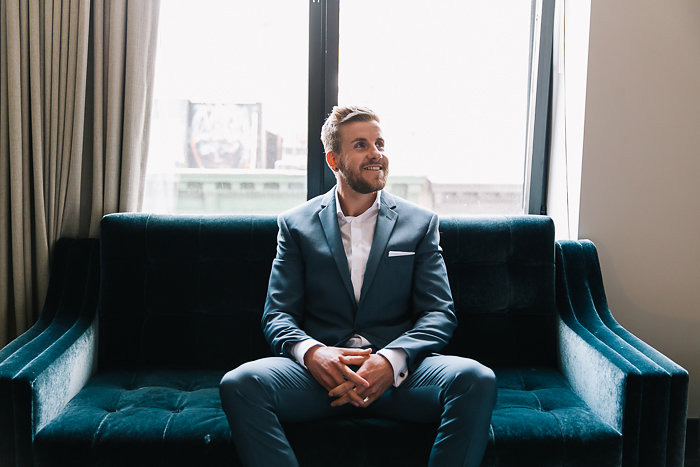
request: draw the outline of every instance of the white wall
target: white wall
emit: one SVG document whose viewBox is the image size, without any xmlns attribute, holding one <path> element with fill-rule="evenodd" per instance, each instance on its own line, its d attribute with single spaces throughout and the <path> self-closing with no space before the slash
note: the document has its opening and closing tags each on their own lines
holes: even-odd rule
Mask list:
<svg viewBox="0 0 700 467">
<path fill-rule="evenodd" d="M 700 417 L 700 2 L 696 0 L 591 0 L 590 33 L 579 225 L 579 237 L 592 239 L 598 246 L 608 300 L 613 313 L 621 324 L 686 368 L 690 374 L 689 417 Z"/>
</svg>

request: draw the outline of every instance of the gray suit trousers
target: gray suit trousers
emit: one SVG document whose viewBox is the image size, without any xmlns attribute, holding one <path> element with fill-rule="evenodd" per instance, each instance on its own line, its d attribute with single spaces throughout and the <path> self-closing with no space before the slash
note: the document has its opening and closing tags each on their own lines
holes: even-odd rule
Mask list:
<svg viewBox="0 0 700 467">
<path fill-rule="evenodd" d="M 309 372 L 295 361 L 284 357 L 271 357 L 245 363 L 224 376 L 220 385 L 221 400 L 231 428 L 238 455 L 245 466 L 297 466 L 298 462 L 281 426 L 281 422 L 301 422 L 346 414 L 351 410 L 366 410 L 368 417 L 384 417 L 401 420 L 440 423 L 430 456 L 429 466 L 479 466 L 487 443 L 491 416 L 496 397 L 496 384 L 494 372 L 474 360 L 453 356 L 431 356 L 424 359 L 398 388 L 393 387 L 367 408 L 359 409 L 351 406 L 331 407 L 327 391 L 315 381 Z"/>
</svg>

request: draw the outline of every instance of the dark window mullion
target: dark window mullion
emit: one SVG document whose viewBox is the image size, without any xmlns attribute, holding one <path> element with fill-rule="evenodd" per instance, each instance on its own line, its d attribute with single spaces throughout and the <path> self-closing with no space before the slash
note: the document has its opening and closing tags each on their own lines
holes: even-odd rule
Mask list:
<svg viewBox="0 0 700 467">
<path fill-rule="evenodd" d="M 308 120 L 307 193 L 307 200 L 328 191 L 336 182 L 333 174 L 325 163 L 323 147 L 319 138 L 321 127 L 327 115 L 337 103 L 338 95 L 338 54 L 339 0 L 310 0 L 309 7 L 309 59 Z"/>
<path fill-rule="evenodd" d="M 552 64 L 554 16 L 554 0 L 542 0 L 541 15 L 540 37 L 534 39 L 539 41 L 539 53 L 538 57 L 531 56 L 531 68 L 534 64 L 537 57 L 537 83 L 529 83 L 536 86 L 535 108 L 532 122 L 528 122 L 528 126 L 533 125 L 533 136 L 531 153 L 526 161 L 526 178 L 524 188 L 524 209 L 527 214 L 546 214 L 548 174 L 551 139 Z M 528 107 L 533 104 L 528 100 Z"/>
</svg>

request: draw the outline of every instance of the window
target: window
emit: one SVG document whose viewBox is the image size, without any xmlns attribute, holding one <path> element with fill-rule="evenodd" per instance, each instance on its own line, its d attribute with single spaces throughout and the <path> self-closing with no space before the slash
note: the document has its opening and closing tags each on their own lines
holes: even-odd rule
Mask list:
<svg viewBox="0 0 700 467">
<path fill-rule="evenodd" d="M 372 106 L 380 114 L 390 162 L 389 191 L 443 214 L 487 213 L 492 214 L 522 213 L 535 177 L 543 177 L 544 169 L 533 169 L 532 131 L 545 133 L 546 125 L 533 129 L 534 118 L 546 121 L 546 114 L 533 112 L 535 101 L 547 110 L 548 62 L 539 59 L 537 35 L 543 0 L 496 2 L 449 0 L 440 3 L 382 0 L 269 0 L 264 2 L 168 0 L 161 5 L 151 138 L 144 210 L 159 212 L 232 212 L 279 213 L 327 190 L 336 182 L 325 164 L 319 136 L 321 123 L 333 105 L 355 103 Z"/>
<path fill-rule="evenodd" d="M 153 106 L 144 210 L 155 212 L 245 212 L 276 213 L 306 201 L 308 47 L 308 8 L 306 0 L 267 0 L 263 2 L 245 2 L 225 0 L 169 0 L 161 4 Z M 291 184 L 298 189 L 281 191 L 279 187 Z"/>
<path fill-rule="evenodd" d="M 340 2 L 339 53 L 339 104 L 366 102 L 380 114 L 390 162 L 389 190 L 443 214 L 490 213 L 522 213 L 522 201 L 526 132 L 530 41 L 531 5 L 521 0 L 498 2 L 446 0 L 437 3 L 417 2 L 411 7 L 396 9 L 396 2 L 389 0 L 354 0 Z"/>
</svg>

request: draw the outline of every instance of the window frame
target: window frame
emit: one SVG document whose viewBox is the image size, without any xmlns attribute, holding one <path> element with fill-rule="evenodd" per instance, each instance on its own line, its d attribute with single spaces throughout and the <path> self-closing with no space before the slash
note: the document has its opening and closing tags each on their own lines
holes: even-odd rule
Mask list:
<svg viewBox="0 0 700 467">
<path fill-rule="evenodd" d="M 309 73 L 308 86 L 307 173 L 307 200 L 329 191 L 336 181 L 334 175 L 325 162 L 325 152 L 320 139 L 320 130 L 327 116 L 338 101 L 339 37 L 339 0 L 310 0 L 309 7 Z"/>
<path fill-rule="evenodd" d="M 552 66 L 554 18 L 555 0 L 532 0 L 531 33 L 529 83 L 525 170 L 523 189 L 523 211 L 529 214 L 547 215 L 547 192 L 551 141 L 552 91 Z"/>
<path fill-rule="evenodd" d="M 532 0 L 531 33 L 527 129 L 525 167 L 525 176 L 523 186 L 523 212 L 530 214 L 546 214 L 546 208 L 551 121 L 552 63 L 552 54 L 554 14 L 554 0 Z M 307 200 L 329 191 L 336 182 L 333 172 L 327 167 L 320 137 L 320 130 L 326 117 L 338 101 L 339 43 L 339 0 L 309 0 L 309 54 L 308 107 Z"/>
</svg>

